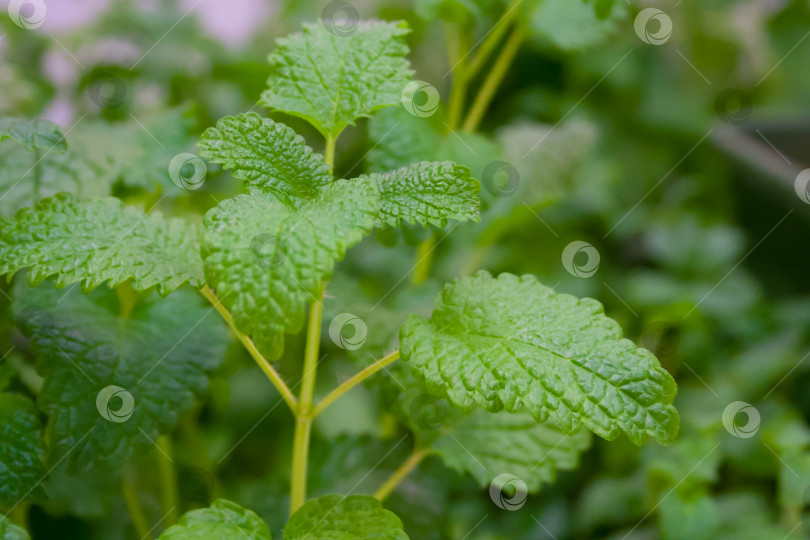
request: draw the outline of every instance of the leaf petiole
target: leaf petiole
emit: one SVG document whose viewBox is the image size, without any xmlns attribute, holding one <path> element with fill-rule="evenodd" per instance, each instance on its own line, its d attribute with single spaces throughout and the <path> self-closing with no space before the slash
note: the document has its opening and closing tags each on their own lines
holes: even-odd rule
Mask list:
<svg viewBox="0 0 810 540">
<path fill-rule="evenodd" d="M 420 464 L 422 460 L 431 453 L 428 449 L 423 448 L 421 449 L 415 449 L 409 457 L 384 483 L 374 494 L 375 498 L 381 501 L 388 497 L 401 481 L 406 477 Z"/>
<path fill-rule="evenodd" d="M 355 386 L 393 362 L 399 358 L 399 350 L 396 350 L 368 366 L 337 387 L 321 400 L 313 410 L 311 415 L 313 418 L 317 416 L 336 400 Z"/>
<path fill-rule="evenodd" d="M 268 378 L 275 386 L 293 413 L 297 411 L 297 399 L 279 374 L 264 357 L 255 345 L 249 336 L 242 333 L 236 326 L 232 316 L 228 311 L 221 303 L 214 292 L 206 285 L 200 289 L 201 294 L 206 298 L 219 313 L 242 343 Z"/>
</svg>

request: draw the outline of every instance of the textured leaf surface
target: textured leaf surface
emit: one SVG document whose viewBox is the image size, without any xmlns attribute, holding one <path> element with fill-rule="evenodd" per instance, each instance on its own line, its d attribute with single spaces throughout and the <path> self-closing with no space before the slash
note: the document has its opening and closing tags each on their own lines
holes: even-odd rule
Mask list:
<svg viewBox="0 0 810 540">
<path fill-rule="evenodd" d="M 268 81 L 269 87 L 262 96 L 262 103 L 270 108 L 303 118 L 311 123 L 326 137 L 335 137 L 348 125 L 353 125 L 358 118 L 369 116 L 378 109 L 400 103 L 402 91 L 411 74 L 405 55 L 409 52 L 404 37 L 409 31 L 404 23 L 373 22 L 362 22 L 347 36 L 334 35 L 321 24 L 305 24 L 302 32 L 278 39 L 278 49 L 268 57 L 273 70 Z"/>
<path fill-rule="evenodd" d="M 369 176 L 376 182 L 380 191 L 380 206 L 379 219 L 383 224 L 393 227 L 400 227 L 403 222 L 440 227 L 444 227 L 448 219 L 478 221 L 479 211 L 478 192 L 481 186 L 475 179 L 471 178 L 469 169 L 451 162 L 421 162 L 386 173 L 376 173 Z"/>
<path fill-rule="evenodd" d="M 402 523 L 396 515 L 382 507 L 381 503 L 373 497 L 360 495 L 345 496 L 337 495 L 327 495 L 322 497 L 308 501 L 291 517 L 284 530 L 283 540 L 350 540 L 372 538 L 378 540 L 407 540 L 408 536 L 404 533 Z"/>
<path fill-rule="evenodd" d="M 21 395 L 10 393 L 0 393 L 0 506 L 8 509 L 29 498 L 40 495 L 41 491 L 38 485 L 45 475 L 45 469 L 40 457 L 45 451 L 39 414 L 33 402 Z"/>
<path fill-rule="evenodd" d="M 400 332 L 402 357 L 432 390 L 444 394 L 457 406 L 468 409 L 477 403 L 490 411 L 527 411 L 541 422 L 550 417 L 566 433 L 574 432 L 583 424 L 602 437 L 613 439 L 624 431 L 635 444 L 642 444 L 649 436 L 663 443 L 672 443 L 678 428 L 678 416 L 672 404 L 676 391 L 674 380 L 661 366 L 652 353 L 623 338 L 619 324 L 604 315 L 600 302 L 557 293 L 537 282 L 534 277 L 503 274 L 496 279 L 484 271 L 475 276 L 457 279 L 440 294 L 430 321 L 416 315 L 409 316 Z"/>
<path fill-rule="evenodd" d="M 39 372 L 45 380 L 37 399 L 39 408 L 49 416 L 48 432 L 54 460 L 67 454 L 72 470 L 109 469 L 118 468 L 134 453 L 151 449 L 158 436 L 169 431 L 183 413 L 191 409 L 195 397 L 207 389 L 207 373 L 215 369 L 224 355 L 228 337 L 222 324 L 192 291 L 183 289 L 164 299 L 152 294 L 138 301 L 127 318 L 119 316 L 121 310 L 116 292 L 102 287 L 86 295 L 75 289 L 66 294 L 47 285 L 31 289 L 20 283 L 15 289 L 14 311 L 18 326 L 31 341 Z M 133 400 L 127 403 L 127 392 Z"/>
<path fill-rule="evenodd" d="M 160 538 L 162 540 L 183 540 L 203 538 L 214 540 L 230 540 L 234 539 L 255 540 L 271 540 L 271 534 L 267 525 L 253 511 L 246 509 L 235 503 L 224 499 L 218 499 L 212 503 L 210 507 L 191 511 L 184 514 L 175 525 L 164 531 Z"/>
<path fill-rule="evenodd" d="M 447 466 L 458 471 L 472 474 L 482 487 L 488 486 L 496 476 L 506 473 L 515 475 L 525 482 L 530 491 L 538 490 L 541 484 L 554 481 L 557 470 L 572 470 L 578 465 L 579 457 L 590 445 L 590 434 L 583 429 L 569 436 L 550 424 L 538 424 L 531 415 L 523 413 L 511 414 L 503 412 L 494 414 L 478 409 L 458 422 L 450 433 L 439 438 L 431 446 L 442 458 Z"/>
<path fill-rule="evenodd" d="M 231 170 L 234 177 L 244 180 L 245 187 L 256 187 L 273 194 L 289 205 L 301 199 L 310 200 L 316 197 L 320 188 L 332 181 L 332 176 L 322 156 L 313 152 L 306 144 L 304 139 L 287 126 L 262 117 L 254 113 L 249 113 L 220 119 L 215 128 L 210 128 L 204 132 L 200 142 L 205 157 Z"/>
<path fill-rule="evenodd" d="M 303 204 L 296 210 L 290 209 L 271 195 L 256 191 L 224 201 L 206 215 L 202 253 L 207 281 L 233 316 L 238 327 L 251 336 L 271 358 L 277 358 L 283 350 L 284 333 L 298 332 L 303 324 L 307 304 L 315 299 L 320 292 L 321 282 L 330 276 L 335 263 L 344 257 L 346 249 L 356 244 L 373 229 L 378 206 L 378 190 L 371 180 L 356 179 L 351 181 L 339 180 L 327 185 L 316 200 Z"/>
<path fill-rule="evenodd" d="M 179 219 L 164 219 L 158 215 L 146 215 L 137 209 L 122 207 L 119 199 L 103 198 L 80 201 L 71 196 L 63 194 L 38 203 L 33 209 L 23 209 L 11 220 L 0 220 L 0 274 L 11 274 L 30 266 L 27 276 L 30 284 L 37 284 L 55 274 L 58 288 L 80 281 L 84 290 L 90 290 L 107 280 L 112 288 L 131 278 L 134 289 L 139 291 L 155 287 L 163 296 L 187 282 L 197 287 L 203 283 L 202 268 L 197 246 L 196 231 Z"/>
<path fill-rule="evenodd" d="M 37 119 L 0 118 L 0 141 L 7 139 L 12 139 L 17 141 L 30 151 L 41 150 L 63 153 L 67 150 L 67 145 L 63 134 L 57 125 L 49 121 Z"/>
<path fill-rule="evenodd" d="M 5 515 L 0 514 L 0 540 L 29 540 L 30 538 L 26 531 L 12 523 Z"/>
</svg>

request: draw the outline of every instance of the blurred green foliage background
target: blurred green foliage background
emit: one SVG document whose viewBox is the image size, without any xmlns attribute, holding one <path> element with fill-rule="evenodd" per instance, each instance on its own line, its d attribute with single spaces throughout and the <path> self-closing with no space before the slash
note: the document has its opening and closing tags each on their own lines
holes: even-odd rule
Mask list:
<svg viewBox="0 0 810 540">
<path fill-rule="evenodd" d="M 620 0 L 596 17 L 592 3 L 570 0 L 519 3 L 517 20 L 527 34 L 475 133 L 448 129 L 446 107 L 454 80 L 445 36 L 462 35 L 468 44 L 480 44 L 512 4 L 497 0 L 356 1 L 351 3 L 361 18 L 406 19 L 415 78 L 435 86 L 443 101 L 436 115 L 421 119 L 395 107 L 346 131 L 338 142 L 336 174 L 343 177 L 397 165 L 418 154 L 424 159 L 453 159 L 470 167 L 482 181 L 483 221 L 432 232 L 379 233 L 351 251 L 329 286 L 325 322 L 343 311 L 356 314 L 368 323 L 369 336 L 362 349 L 348 352 L 323 341 L 327 356 L 320 383 L 325 391 L 392 347 L 407 312 L 429 313 L 435 293 L 452 277 L 477 270 L 534 274 L 556 290 L 599 299 L 631 339 L 653 351 L 678 382 L 681 433 L 675 446 L 637 448 L 624 438 L 611 443 L 596 439 L 577 470 L 563 473 L 514 513 L 499 509 L 473 479 L 446 469 L 437 457 L 427 460 L 386 502 L 416 539 L 781 539 L 810 537 L 810 361 L 810 256 L 806 248 L 810 208 L 794 187 L 797 174 L 810 166 L 810 5 L 807 0 L 718 0 L 629 3 Z M 0 15 L 0 115 L 49 118 L 63 126 L 69 153 L 42 157 L 39 186 L 32 187 L 30 157 L 15 142 L 0 142 L 0 210 L 4 216 L 62 190 L 86 196 L 113 194 L 128 202 L 200 222 L 205 211 L 239 187 L 212 164 L 202 190 L 184 191 L 172 183 L 166 170 L 173 155 L 193 149 L 198 135 L 223 115 L 254 109 L 269 73 L 266 58 L 276 39 L 322 17 L 324 1 L 63 2 L 38 30 L 24 30 Z M 224 496 L 260 513 L 277 535 L 286 516 L 292 425 L 277 395 L 236 343 L 211 385 L 210 398 L 181 420 L 171 437 L 183 511 Z M 311 465 L 311 494 L 373 491 L 407 455 L 412 442 L 398 410 L 410 407 L 395 378 L 408 375 L 395 365 L 392 378 L 379 377 L 346 396 L 317 420 Z M 89 472 L 74 478 L 57 466 L 43 487 L 48 498 L 25 509 L 33 538 L 135 538 L 116 478 Z M 15 347 L 0 364 L 0 387 L 28 391 L 38 383 L 30 355 L 9 314 L 4 313 L 2 351 Z M 722 423 L 723 411 L 735 400 L 752 404 L 762 417 L 754 437 L 735 437 Z M 656 7 L 671 19 L 673 30 L 664 44 L 645 43 L 633 26 L 639 11 Z M 561 254 L 572 241 L 586 241 L 600 253 L 598 270 L 586 279 L 566 270 Z M 132 463 L 151 523 L 161 516 L 152 454 Z M 428 280 L 411 284 L 415 251 L 430 233 L 437 241 Z M 280 363 L 281 373 L 297 376 L 304 339 L 292 339 Z M 292 126 L 321 151 L 315 130 L 294 118 L 270 115 Z M 469 85 L 468 105 L 492 68 L 489 62 Z M 8 313 L 11 285 L 0 300 Z"/>
</svg>

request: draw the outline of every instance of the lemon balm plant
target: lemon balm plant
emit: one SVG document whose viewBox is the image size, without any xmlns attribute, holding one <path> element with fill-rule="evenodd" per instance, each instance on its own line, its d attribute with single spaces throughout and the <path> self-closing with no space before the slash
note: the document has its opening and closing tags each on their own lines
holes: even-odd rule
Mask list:
<svg viewBox="0 0 810 540">
<path fill-rule="evenodd" d="M 377 229 L 408 226 L 443 227 L 450 221 L 478 221 L 480 185 L 467 168 L 448 161 L 422 161 L 394 170 L 343 179 L 333 176 L 336 142 L 343 130 L 383 108 L 400 104 L 411 77 L 405 23 L 363 22 L 349 35 L 335 35 L 320 24 L 305 25 L 301 33 L 282 38 L 270 59 L 272 73 L 261 101 L 268 109 L 305 119 L 325 138 L 325 153 L 319 155 L 290 127 L 251 112 L 222 118 L 200 138 L 201 155 L 243 181 L 245 192 L 220 202 L 206 214 L 202 231 L 182 220 L 141 213 L 113 198 L 83 199 L 60 193 L 0 223 L 0 272 L 9 276 L 25 269 L 30 286 L 51 279 L 58 289 L 79 282 L 87 295 L 62 296 L 46 286 L 34 288 L 14 310 L 19 329 L 29 338 L 43 379 L 36 403 L 49 420 L 43 432 L 35 404 L 17 394 L 2 394 L 0 460 L 13 466 L 0 470 L 2 505 L 13 510 L 23 499 L 36 497 L 45 468 L 39 457 L 48 445 L 48 459 L 76 470 L 118 468 L 171 429 L 207 387 L 207 377 L 218 367 L 228 339 L 190 288 L 195 288 L 214 307 L 282 396 L 294 419 L 290 472 L 289 519 L 283 533 L 285 539 L 407 538 L 401 521 L 381 503 L 426 455 L 437 454 L 453 469 L 470 473 L 483 487 L 498 490 L 517 477 L 533 492 L 559 469 L 573 468 L 593 433 L 610 440 L 624 434 L 639 446 L 650 438 L 667 445 L 677 436 L 676 384 L 651 353 L 623 338 L 619 324 L 605 316 L 599 302 L 557 293 L 532 277 L 482 272 L 450 282 L 438 296 L 430 319 L 411 314 L 400 329 L 399 348 L 375 361 L 325 395 L 316 397 L 325 291 L 335 266 L 350 248 Z M 307 499 L 307 476 L 313 420 L 349 390 L 395 362 L 406 365 L 406 392 L 423 392 L 449 401 L 454 412 L 439 432 L 414 427 L 417 443 L 413 453 L 372 496 L 345 494 Z M 270 538 L 270 529 L 253 511 L 222 498 L 209 507 L 190 511 L 162 533 L 161 538 Z M 300 379 L 290 386 L 273 363 L 283 354 L 289 335 L 306 332 Z M 50 126 L 34 125 L 3 132 L 34 149 L 56 138 Z M 0 521 L 3 538 L 24 537 L 25 533 L 6 519 Z M 111 290 L 92 290 L 105 282 Z"/>
</svg>

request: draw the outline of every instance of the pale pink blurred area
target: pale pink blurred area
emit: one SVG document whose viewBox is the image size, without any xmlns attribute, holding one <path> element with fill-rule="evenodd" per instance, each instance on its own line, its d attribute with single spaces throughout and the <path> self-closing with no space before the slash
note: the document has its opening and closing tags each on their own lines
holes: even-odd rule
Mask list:
<svg viewBox="0 0 810 540">
<path fill-rule="evenodd" d="M 202 28 L 229 48 L 239 48 L 245 46 L 265 23 L 270 16 L 279 11 L 280 4 L 279 0 L 180 0 L 180 11 L 184 13 L 193 13 L 198 19 Z"/>
<path fill-rule="evenodd" d="M 60 49 L 51 49 L 43 54 L 42 65 L 42 72 L 55 86 L 64 87 L 75 84 L 78 80 L 80 67 L 73 58 L 70 57 L 67 52 Z"/>
<path fill-rule="evenodd" d="M 75 107 L 68 98 L 60 97 L 56 97 L 42 113 L 41 118 L 48 120 L 55 123 L 64 129 L 68 129 L 73 122 L 75 117 Z"/>
<path fill-rule="evenodd" d="M 44 4 L 46 8 L 44 20 L 41 26 L 35 31 L 58 34 L 67 32 L 97 20 L 112 4 L 112 0 L 38 0 L 38 3 Z M 11 0 L 0 0 L 0 5 L 5 15 Z"/>
</svg>

